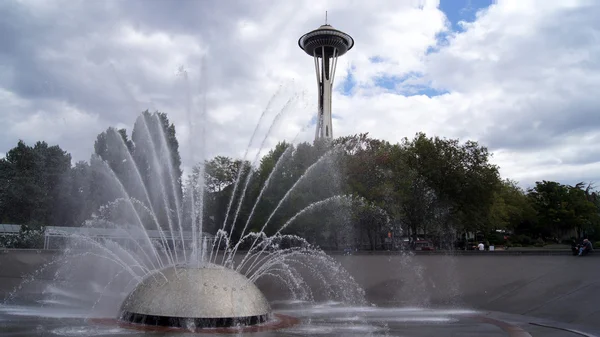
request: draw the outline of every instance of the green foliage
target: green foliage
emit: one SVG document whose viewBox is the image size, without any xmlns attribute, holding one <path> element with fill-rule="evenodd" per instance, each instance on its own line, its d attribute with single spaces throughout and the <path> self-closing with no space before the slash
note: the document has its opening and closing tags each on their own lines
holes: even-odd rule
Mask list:
<svg viewBox="0 0 600 337">
<path fill-rule="evenodd" d="M 43 226 L 32 224 L 29 225 L 22 225 L 19 233 L 15 235 L 0 235 L 0 248 L 38 249 L 43 248 L 44 236 L 44 232 L 45 230 Z"/>
<path fill-rule="evenodd" d="M 586 233 L 598 228 L 600 218 L 598 214 L 599 208 L 590 198 L 590 190 L 585 188 L 581 183 L 574 186 L 564 185 L 557 182 L 549 181 L 536 182 L 536 187 L 529 190 L 528 197 L 536 210 L 538 219 L 539 225 L 534 228 L 539 235 L 546 237 L 558 237 L 563 235 L 572 231 L 576 231 L 579 238 Z"/>
<path fill-rule="evenodd" d="M 181 158 L 179 152 L 179 147 L 174 124 L 170 123 L 166 113 L 158 112 L 151 113 L 146 110 L 136 120 L 132 133 L 132 140 L 135 145 L 133 156 L 141 171 L 141 175 L 145 180 L 149 177 L 148 172 L 155 163 L 150 162 L 152 157 L 148 152 L 153 150 L 157 154 L 159 154 L 159 158 L 163 159 L 161 163 L 166 171 L 173 171 L 171 177 L 174 181 L 181 182 Z M 169 153 L 170 156 L 163 157 Z"/>
<path fill-rule="evenodd" d="M 229 157 L 218 156 L 205 163 L 205 174 L 204 172 L 206 189 L 211 193 L 221 192 L 236 181 L 238 174 L 243 164 L 245 168 L 249 168 L 249 163 L 238 160 L 233 160 Z M 199 167 L 197 166 L 194 170 L 194 174 L 199 174 Z"/>
<path fill-rule="evenodd" d="M 531 201 L 520 187 L 518 187 L 516 182 L 509 180 L 505 180 L 500 183 L 499 188 L 495 193 L 491 211 L 490 212 L 489 222 L 491 227 L 497 229 L 504 229 L 513 230 L 536 224 L 537 219 L 536 212 Z"/>
<path fill-rule="evenodd" d="M 435 194 L 438 203 L 449 209 L 449 215 L 447 221 L 465 231 L 487 231 L 489 224 L 490 210 L 494 202 L 495 194 L 500 184 L 498 168 L 488 162 L 490 155 L 487 148 L 479 146 L 476 142 L 468 141 L 463 144 L 454 139 L 428 138 L 424 133 L 419 133 L 412 140 L 404 139 L 402 143 L 402 147 L 405 153 L 405 160 L 408 167 L 413 170 L 416 177 Z"/>
<path fill-rule="evenodd" d="M 504 244 L 505 241 L 504 238 L 503 234 L 495 232 L 491 232 L 487 237 L 487 239 L 489 243 L 489 245 L 499 245 Z"/>
<path fill-rule="evenodd" d="M 32 148 L 21 141 L 0 160 L 0 220 L 5 223 L 75 226 L 90 218 L 99 207 L 125 194 L 148 203 L 157 214 L 158 222 L 166 225 L 168 216 L 182 199 L 183 214 L 189 214 L 193 207 L 202 211 L 203 218 L 189 216 L 183 219 L 185 229 L 202 222 L 204 231 L 214 232 L 222 228 L 233 231 L 234 241 L 251 231 L 257 232 L 264 228 L 268 234 L 282 233 L 302 236 L 312 243 L 330 249 L 357 247 L 364 249 L 387 249 L 391 232 L 395 236 L 428 237 L 439 246 L 451 246 L 456 238 L 470 232 L 490 244 L 511 246 L 544 245 L 546 240 L 570 235 L 600 239 L 600 201 L 592 186 L 581 183 L 571 186 L 549 181 L 538 182 L 534 188 L 524 192 L 514 181 L 500 179 L 497 167 L 489 162 L 491 155 L 486 148 L 475 142 L 426 136 L 422 132 L 395 145 L 361 134 L 325 141 L 297 144 L 279 143 L 255 163 L 223 156 L 217 156 L 195 166 L 183 187 L 179 147 L 174 126 L 164 113 L 144 111 L 136 120 L 130 139 L 125 129 L 110 128 L 99 134 L 94 144 L 94 153 L 88 162 L 77 162 L 71 168 L 71 156 L 59 148 L 39 141 Z M 13 236 L 10 245 L 36 245 L 19 235 L 19 244 Z M 190 188 L 202 177 L 205 183 L 204 190 Z M 514 234 L 507 243 L 498 229 Z M 351 195 L 349 203 L 332 196 Z M 140 190 L 140 181 L 147 187 Z M 112 184 L 116 177 L 120 184 Z"/>
<path fill-rule="evenodd" d="M 0 219 L 6 223 L 25 224 L 33 222 L 59 226 L 61 218 L 59 203 L 61 199 L 56 198 L 59 194 L 61 180 L 70 168 L 71 156 L 64 151 L 58 146 L 50 146 L 44 142 L 37 142 L 33 147 L 26 145 L 23 141 L 19 141 L 16 147 L 8 151 L 5 158 L 0 159 L 0 185 L 2 189 L 0 195 Z"/>
<path fill-rule="evenodd" d="M 514 236 L 511 240 L 511 242 L 515 244 L 519 244 L 523 246 L 528 246 L 532 244 L 533 242 L 533 240 L 529 236 L 521 234 L 521 235 Z"/>
<path fill-rule="evenodd" d="M 535 243 L 534 245 L 537 247 L 543 247 L 545 246 L 545 242 L 542 238 L 538 238 Z"/>
<path fill-rule="evenodd" d="M 150 113 L 146 110 L 136 119 L 131 136 L 134 146 L 132 154 L 142 180 L 146 188 L 144 192 L 149 196 L 151 205 L 155 212 L 159 224 L 168 224 L 169 213 L 177 208 L 177 200 L 181 200 L 183 193 L 181 184 L 182 184 L 181 158 L 179 152 L 179 147 L 174 124 L 170 123 L 166 114 L 161 112 Z M 129 172 L 131 178 L 120 181 L 138 182 L 134 178 L 138 173 Z M 132 195 L 142 201 L 145 197 L 141 190 Z M 136 189 L 127 188 L 132 192 Z"/>
<path fill-rule="evenodd" d="M 91 215 L 100 205 L 100 194 L 96 193 L 97 187 L 94 180 L 92 180 L 94 172 L 88 163 L 84 161 L 79 161 L 64 175 L 62 180 L 58 199 L 60 199 L 62 219 L 60 225 L 67 226 L 80 226 L 84 221 L 89 219 Z"/>
</svg>

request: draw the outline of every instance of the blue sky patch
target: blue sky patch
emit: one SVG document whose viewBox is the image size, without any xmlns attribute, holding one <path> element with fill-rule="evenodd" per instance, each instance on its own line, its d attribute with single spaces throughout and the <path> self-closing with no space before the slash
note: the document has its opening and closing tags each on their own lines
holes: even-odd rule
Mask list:
<svg viewBox="0 0 600 337">
<path fill-rule="evenodd" d="M 370 57 L 369 60 L 371 63 L 380 63 L 384 62 L 384 59 L 380 56 L 373 56 L 375 57 Z"/>
<path fill-rule="evenodd" d="M 432 88 L 422 79 L 422 75 L 418 73 L 410 73 L 404 76 L 378 76 L 374 81 L 375 86 L 382 88 L 394 93 L 406 96 L 413 96 L 424 95 L 431 97 L 442 95 L 448 93 L 448 91 L 439 90 Z"/>
<path fill-rule="evenodd" d="M 458 23 L 462 21 L 471 22 L 475 21 L 477 12 L 494 4 L 496 0 L 440 0 L 440 10 L 444 12 L 450 24 L 450 31 L 442 32 L 438 33 L 436 37 L 437 42 L 435 46 L 431 46 L 426 50 L 426 54 L 432 53 L 437 51 L 448 43 L 448 36 L 454 32 L 462 32 L 464 28 Z M 375 86 L 400 94 L 407 96 L 420 95 L 424 95 L 431 97 L 442 95 L 448 93 L 446 90 L 439 90 L 429 87 L 425 80 L 419 80 L 423 75 L 415 73 L 410 73 L 403 76 L 387 76 L 383 75 L 375 78 L 374 82 Z M 382 58 L 378 56 L 369 58 L 372 63 L 383 62 Z"/>
<path fill-rule="evenodd" d="M 342 95 L 347 96 L 351 96 L 352 92 L 356 85 L 356 81 L 353 74 L 356 67 L 352 66 L 350 67 L 349 67 L 347 76 L 340 82 L 339 90 Z"/>
<path fill-rule="evenodd" d="M 397 76 L 389 76 L 383 75 L 375 78 L 374 81 L 375 86 L 394 91 L 396 87 L 396 85 L 400 84 L 403 80 L 403 79 Z"/>
<path fill-rule="evenodd" d="M 460 21 L 473 22 L 476 18 L 476 14 L 479 10 L 487 8 L 495 2 L 494 0 L 440 0 L 440 10 L 444 12 L 446 16 L 452 25 L 451 29 L 454 31 L 462 31 L 462 28 L 459 24 Z"/>
<path fill-rule="evenodd" d="M 471 22 L 475 21 L 477 12 L 494 4 L 496 0 L 440 0 L 440 10 L 444 12 L 450 24 L 450 30 L 438 33 L 436 37 L 437 42 L 435 46 L 431 46 L 426 50 L 426 54 L 437 52 L 442 47 L 448 44 L 448 36 L 455 32 L 462 32 L 464 28 L 458 23 L 462 21 Z M 373 84 L 378 87 L 394 93 L 406 96 L 423 95 L 430 97 L 438 96 L 448 93 L 447 91 L 431 88 L 427 82 L 422 79 L 422 74 L 414 73 L 409 73 L 402 76 L 392 76 L 382 75 L 375 78 Z M 343 96 L 352 96 L 357 85 L 354 75 L 355 68 L 351 67 L 348 71 L 348 75 L 342 79 L 337 89 Z M 386 61 L 383 57 L 376 55 L 369 58 L 370 63 L 381 63 Z"/>
<path fill-rule="evenodd" d="M 409 97 L 410 96 L 420 96 L 424 95 L 429 97 L 431 97 L 439 96 L 450 93 L 446 90 L 440 90 L 425 86 L 414 86 L 400 92 L 405 96 Z"/>
<path fill-rule="evenodd" d="M 477 12 L 490 6 L 495 3 L 495 0 L 440 0 L 440 4 L 439 8 L 446 16 L 450 24 L 450 31 L 441 32 L 436 35 L 436 40 L 437 42 L 435 46 L 430 46 L 425 53 L 428 54 L 438 51 L 443 46 L 447 45 L 448 40 L 448 36 L 455 32 L 462 32 L 464 31 L 463 27 L 459 24 L 462 21 L 467 22 L 471 22 L 475 21 Z"/>
</svg>

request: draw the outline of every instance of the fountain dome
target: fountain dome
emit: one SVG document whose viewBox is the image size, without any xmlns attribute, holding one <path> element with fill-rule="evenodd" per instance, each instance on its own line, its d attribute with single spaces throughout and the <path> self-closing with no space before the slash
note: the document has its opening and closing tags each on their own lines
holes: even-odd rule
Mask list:
<svg viewBox="0 0 600 337">
<path fill-rule="evenodd" d="M 187 266 L 171 266 L 155 272 L 144 278 L 127 297 L 121 306 L 120 319 L 126 322 L 157 326 L 207 328 L 256 325 L 265 322 L 269 319 L 271 309 L 268 302 L 262 293 L 252 281 L 234 270 L 212 264 L 205 264 L 199 267 Z"/>
</svg>

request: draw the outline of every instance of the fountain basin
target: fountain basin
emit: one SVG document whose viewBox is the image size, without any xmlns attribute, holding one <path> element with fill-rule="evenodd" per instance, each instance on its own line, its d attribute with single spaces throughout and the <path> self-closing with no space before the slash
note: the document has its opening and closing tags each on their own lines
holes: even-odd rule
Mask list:
<svg viewBox="0 0 600 337">
<path fill-rule="evenodd" d="M 211 264 L 206 264 L 200 267 L 184 266 L 170 266 L 146 276 L 135 288 L 122 303 L 119 317 L 122 321 L 146 325 L 191 328 L 214 328 L 256 325 L 267 321 L 271 313 L 270 305 L 262 293 L 255 284 L 241 274 L 231 269 Z"/>
</svg>

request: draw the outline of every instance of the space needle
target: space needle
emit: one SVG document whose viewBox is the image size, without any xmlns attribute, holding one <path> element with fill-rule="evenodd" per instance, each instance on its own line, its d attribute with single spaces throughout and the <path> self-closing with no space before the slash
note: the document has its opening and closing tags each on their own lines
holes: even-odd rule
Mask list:
<svg viewBox="0 0 600 337">
<path fill-rule="evenodd" d="M 322 139 L 331 139 L 333 136 L 332 121 L 332 91 L 335 73 L 338 57 L 343 55 L 354 46 L 354 41 L 351 36 L 341 31 L 334 28 L 330 25 L 326 23 L 318 28 L 310 32 L 303 35 L 298 41 L 299 47 L 314 59 L 315 68 L 318 87 L 318 107 L 315 140 Z"/>
</svg>

